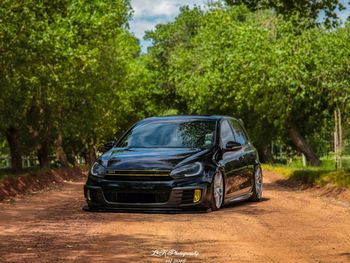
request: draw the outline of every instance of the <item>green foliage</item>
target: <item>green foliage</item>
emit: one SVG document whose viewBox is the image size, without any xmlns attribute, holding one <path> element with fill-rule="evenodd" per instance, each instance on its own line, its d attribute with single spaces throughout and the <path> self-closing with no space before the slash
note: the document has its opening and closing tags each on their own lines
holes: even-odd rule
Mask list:
<svg viewBox="0 0 350 263">
<path fill-rule="evenodd" d="M 281 138 L 284 144 L 291 144 L 287 132 L 291 125 L 321 153 L 330 150 L 319 144 L 323 142 L 319 135 L 331 137 L 332 125 L 332 114 L 336 101 L 341 101 L 344 109 L 348 103 L 349 86 L 347 80 L 348 60 L 348 27 L 330 32 L 321 28 L 300 29 L 295 26 L 294 21 L 276 15 L 270 11 L 260 11 L 252 12 L 245 6 L 231 7 L 213 6 L 206 12 L 193 11 L 198 17 L 185 8 L 173 23 L 157 27 L 155 31 L 147 35 L 155 42 L 148 55 L 156 62 L 163 61 L 158 70 L 162 78 L 161 86 L 171 86 L 175 95 L 173 106 L 183 113 L 206 114 L 223 114 L 243 118 L 256 146 L 266 148 L 271 142 Z M 192 34 L 174 39 L 177 31 L 183 32 L 183 22 L 193 18 L 196 26 Z M 158 53 L 166 54 L 165 58 L 159 59 Z"/>
<path fill-rule="evenodd" d="M 13 126 L 20 131 L 21 142 L 24 154 L 32 154 L 44 147 L 49 147 L 49 153 L 56 148 L 55 142 L 58 135 L 63 135 L 63 141 L 66 151 L 83 154 L 102 143 L 108 138 L 113 138 L 114 134 L 126 128 L 131 122 L 155 111 L 151 98 L 145 105 L 140 99 L 149 99 L 152 90 L 146 89 L 152 76 L 138 57 L 140 50 L 137 40 L 127 30 L 127 23 L 130 17 L 130 9 L 128 1 L 120 0 L 97 1 L 65 0 L 34 2 L 36 1 L 6 1 L 1 2 L 0 69 L 0 131 L 4 133 Z"/>
<path fill-rule="evenodd" d="M 146 32 L 145 39 L 152 40 L 153 45 L 148 50 L 147 59 L 145 60 L 147 68 L 153 72 L 154 74 L 156 85 L 159 89 L 159 98 L 163 101 L 164 111 L 173 108 L 178 108 L 180 113 L 183 113 L 187 111 L 186 106 L 179 98 L 173 79 L 173 75 L 170 69 L 170 62 L 172 54 L 177 48 L 191 49 L 193 47 L 191 42 L 192 38 L 196 35 L 201 23 L 201 17 L 203 16 L 203 12 L 200 8 L 196 7 L 190 10 L 187 6 L 180 9 L 180 13 L 175 22 L 157 25 L 155 31 Z"/>
<path fill-rule="evenodd" d="M 337 14 L 337 10 L 345 10 L 345 5 L 344 1 L 338 0 L 327 0 L 315 1 L 311 0 L 307 1 L 303 0 L 292 0 L 294 1 L 286 0 L 224 0 L 229 5 L 239 5 L 243 4 L 247 6 L 250 10 L 255 11 L 261 9 L 266 9 L 270 8 L 274 10 L 277 14 L 281 14 L 285 18 L 293 21 L 294 24 L 303 27 L 311 27 L 320 23 L 322 23 L 328 27 L 333 26 L 333 27 L 338 26 L 340 22 Z M 323 21 L 320 22 L 320 14 L 323 14 Z"/>
<path fill-rule="evenodd" d="M 183 7 L 174 22 L 158 25 L 155 30 L 146 33 L 146 39 L 151 40 L 153 44 L 145 55 L 141 55 L 138 41 L 128 30 L 128 22 L 131 17 L 131 9 L 127 0 L 88 1 L 78 0 L 29 1 L 5 0 L 0 3 L 0 134 L 10 142 L 9 133 L 14 141 L 10 147 L 1 144 L 1 152 L 18 149 L 18 154 L 33 155 L 52 155 L 59 148 L 72 155 L 82 155 L 91 159 L 94 151 L 110 139 L 115 139 L 132 123 L 142 118 L 153 115 L 192 114 L 224 114 L 243 119 L 255 145 L 262 151 L 271 148 L 271 141 L 277 142 L 292 153 L 300 150 L 289 133 L 291 126 L 299 133 L 299 137 L 312 145 L 318 153 L 327 154 L 331 149 L 330 139 L 333 131 L 333 110 L 340 107 L 345 124 L 349 123 L 350 102 L 349 98 L 350 90 L 350 24 L 329 31 L 324 27 L 316 27 L 318 14 L 325 11 L 326 25 L 336 25 L 335 8 L 341 7 L 339 1 L 234 1 L 239 6 L 212 5 L 205 9 Z M 344 125 L 344 137 L 348 137 L 350 130 L 349 125 Z"/>
<path fill-rule="evenodd" d="M 339 171 L 332 171 L 332 169 L 316 168 L 296 168 L 285 166 L 279 166 L 263 165 L 263 170 L 275 172 L 284 176 L 290 181 L 295 182 L 300 182 L 308 184 L 324 186 L 328 184 L 338 187 L 346 187 L 350 189 L 350 171 L 345 170 Z"/>
</svg>

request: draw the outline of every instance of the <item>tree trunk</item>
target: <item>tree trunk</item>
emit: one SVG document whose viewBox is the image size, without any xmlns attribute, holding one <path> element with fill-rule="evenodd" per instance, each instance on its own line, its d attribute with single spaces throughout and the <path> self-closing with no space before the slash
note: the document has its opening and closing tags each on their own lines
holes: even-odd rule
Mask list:
<svg viewBox="0 0 350 263">
<path fill-rule="evenodd" d="M 289 136 L 296 148 L 305 155 L 309 162 L 312 166 L 320 166 L 320 161 L 316 154 L 314 152 L 312 148 L 307 142 L 304 137 L 300 134 L 298 127 L 293 123 L 288 123 L 287 127 Z"/>
<path fill-rule="evenodd" d="M 273 155 L 271 149 L 271 145 L 262 145 L 257 147 L 259 155 L 259 158 L 262 163 L 272 163 L 273 161 Z"/>
<path fill-rule="evenodd" d="M 96 153 L 94 148 L 92 147 L 91 146 L 90 150 L 87 151 L 84 155 L 84 157 L 86 164 L 91 165 L 96 159 Z"/>
<path fill-rule="evenodd" d="M 339 163 L 338 156 L 338 117 L 336 109 L 334 112 L 334 125 L 335 123 L 334 130 L 334 152 L 335 166 L 336 171 L 338 168 L 338 161 Z"/>
<path fill-rule="evenodd" d="M 340 108 L 338 106 L 338 124 L 339 142 L 339 168 L 342 169 L 342 165 L 343 151 L 343 133 L 342 120 Z"/>
<path fill-rule="evenodd" d="M 11 162 L 12 172 L 14 173 L 18 173 L 22 171 L 22 152 L 21 145 L 19 137 L 19 129 L 14 127 L 11 127 L 5 131 L 5 135 L 9 145 L 11 158 Z"/>
<path fill-rule="evenodd" d="M 79 166 L 81 164 L 80 161 L 80 157 L 78 157 L 78 155 L 73 151 L 72 150 L 71 157 L 73 161 L 74 165 L 75 166 Z"/>
<path fill-rule="evenodd" d="M 335 166 L 336 170 L 338 169 L 342 169 L 342 150 L 343 146 L 342 129 L 342 123 L 341 112 L 339 108 L 340 107 L 337 107 L 334 112 L 334 120 L 335 124 L 334 137 L 334 148 Z"/>
<path fill-rule="evenodd" d="M 50 167 L 49 152 L 49 144 L 46 140 L 39 145 L 38 151 L 37 149 L 37 154 L 39 162 L 41 168 L 48 168 Z"/>
<path fill-rule="evenodd" d="M 68 161 L 67 156 L 63 148 L 62 144 L 63 138 L 62 139 L 62 134 L 59 134 L 56 140 L 56 157 L 60 163 L 62 167 L 69 167 L 70 165 Z"/>
</svg>

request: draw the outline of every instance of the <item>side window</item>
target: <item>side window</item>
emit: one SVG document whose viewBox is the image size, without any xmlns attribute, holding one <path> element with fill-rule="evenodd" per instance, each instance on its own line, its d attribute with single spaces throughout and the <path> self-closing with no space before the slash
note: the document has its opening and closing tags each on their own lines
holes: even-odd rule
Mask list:
<svg viewBox="0 0 350 263">
<path fill-rule="evenodd" d="M 248 139 L 247 139 L 246 135 L 241 126 L 238 122 L 234 120 L 230 120 L 232 127 L 233 128 L 236 139 L 237 142 L 243 145 L 246 145 L 248 143 Z"/>
<path fill-rule="evenodd" d="M 220 134 L 222 145 L 224 147 L 226 146 L 227 142 L 231 141 L 235 141 L 236 140 L 233 133 L 231 128 L 227 120 L 224 120 L 221 125 Z"/>
</svg>

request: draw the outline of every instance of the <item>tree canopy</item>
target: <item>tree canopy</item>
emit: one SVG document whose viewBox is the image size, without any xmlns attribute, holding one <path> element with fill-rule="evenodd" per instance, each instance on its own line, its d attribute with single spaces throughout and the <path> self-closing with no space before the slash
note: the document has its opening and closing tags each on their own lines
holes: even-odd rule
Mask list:
<svg viewBox="0 0 350 263">
<path fill-rule="evenodd" d="M 308 27 L 318 24 L 323 24 L 328 27 L 334 27 L 340 24 L 339 18 L 337 12 L 345 9 L 345 2 L 340 0 L 319 0 L 321 1 L 310 0 L 304 1 L 306 0 L 224 0 L 229 5 L 239 5 L 243 4 L 247 6 L 250 10 L 255 11 L 261 9 L 266 9 L 270 8 L 274 10 L 277 14 L 281 14 L 284 18 L 293 20 L 298 23 Z"/>
<path fill-rule="evenodd" d="M 2 151 L 6 151 L 4 140 L 11 155 L 13 171 L 21 170 L 21 156 L 26 155 L 37 156 L 42 167 L 49 166 L 53 158 L 61 166 L 74 165 L 76 156 L 83 156 L 88 162 L 92 162 L 98 149 L 108 140 L 115 139 L 134 122 L 146 116 L 169 114 L 223 114 L 242 118 L 263 159 L 271 159 L 271 143 L 278 141 L 306 155 L 311 164 L 319 165 L 319 155 L 330 151 L 330 145 L 323 143 L 333 137 L 333 111 L 338 110 L 346 123 L 349 118 L 350 24 L 339 27 L 335 10 L 343 8 L 341 1 L 226 1 L 227 5 L 218 4 L 203 8 L 182 7 L 174 22 L 157 25 L 155 29 L 146 33 L 145 38 L 153 42 L 146 54 L 141 54 L 139 42 L 129 31 L 128 22 L 132 16 L 132 11 L 128 0 L 87 1 L 77 0 L 31 1 L 5 0 L 0 3 L 0 141 Z"/>
<path fill-rule="evenodd" d="M 155 45 L 150 48 L 148 55 L 158 62 L 157 52 L 167 51 L 167 62 L 162 68 L 162 75 L 175 89 L 176 99 L 173 107 L 181 106 L 179 112 L 202 114 L 222 114 L 231 115 L 244 119 L 249 130 L 262 153 L 271 146 L 271 141 L 281 137 L 288 143 L 307 156 L 311 164 L 319 165 L 320 161 L 310 143 L 324 128 L 324 124 L 328 122 L 334 108 L 331 104 L 340 99 L 343 105 L 348 105 L 349 84 L 341 73 L 341 66 L 334 69 L 334 65 L 343 64 L 344 59 L 335 55 L 339 52 L 348 57 L 344 52 L 347 48 L 345 43 L 349 43 L 344 37 L 349 26 L 332 32 L 322 28 L 315 27 L 296 31 L 294 22 L 264 10 L 252 12 L 245 6 L 229 8 L 214 6 L 207 12 L 195 17 L 188 10 L 184 10 L 174 22 L 158 28 L 147 36 L 170 36 L 160 42 L 158 38 L 153 39 Z M 181 28 L 185 20 L 195 19 L 196 29 L 190 38 L 176 38 L 176 41 L 171 40 L 175 35 L 173 31 Z M 323 75 L 334 76 L 332 89 L 321 79 Z M 331 67 L 337 72 L 330 73 Z M 335 79 L 343 83 L 334 83 Z M 329 37 L 334 43 L 328 42 Z M 168 43 L 172 44 L 170 51 Z"/>
</svg>

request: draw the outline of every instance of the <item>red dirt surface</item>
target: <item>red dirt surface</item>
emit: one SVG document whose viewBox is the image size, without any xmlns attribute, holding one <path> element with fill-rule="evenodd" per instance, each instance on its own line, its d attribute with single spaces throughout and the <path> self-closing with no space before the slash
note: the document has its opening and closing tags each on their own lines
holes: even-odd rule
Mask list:
<svg viewBox="0 0 350 263">
<path fill-rule="evenodd" d="M 95 213 L 82 211 L 82 207 L 85 203 L 83 195 L 83 180 L 76 182 L 65 182 L 61 188 L 32 195 L 17 197 L 11 202 L 0 203 L 0 262 L 173 262 L 264 262 L 350 262 L 350 204 L 320 195 L 318 191 L 297 189 L 281 186 L 282 177 L 276 174 L 264 172 L 264 199 L 259 203 L 245 202 L 234 204 L 212 213 L 180 213 L 176 214 L 126 213 Z M 174 249 L 179 253 L 192 253 L 192 255 L 179 254 L 174 256 Z"/>
<path fill-rule="evenodd" d="M 0 201 L 13 197 L 19 194 L 24 194 L 33 193 L 55 187 L 58 185 L 62 185 L 67 180 L 71 181 L 75 181 L 80 180 L 86 176 L 86 170 L 85 172 L 78 167 L 72 168 L 63 168 L 37 172 L 27 176 L 11 177 L 0 180 Z"/>
</svg>

